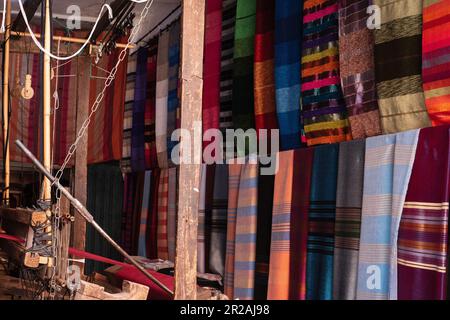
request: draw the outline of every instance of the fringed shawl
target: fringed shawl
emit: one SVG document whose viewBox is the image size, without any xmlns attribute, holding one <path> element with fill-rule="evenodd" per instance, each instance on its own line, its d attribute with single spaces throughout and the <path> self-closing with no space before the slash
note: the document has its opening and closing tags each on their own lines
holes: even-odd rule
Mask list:
<svg viewBox="0 0 450 320">
<path fill-rule="evenodd" d="M 168 187 L 169 169 L 162 169 L 160 175 L 158 191 L 158 196 L 157 219 L 157 254 L 159 259 L 168 260 L 168 236 L 167 232 L 168 200 Z"/>
</svg>

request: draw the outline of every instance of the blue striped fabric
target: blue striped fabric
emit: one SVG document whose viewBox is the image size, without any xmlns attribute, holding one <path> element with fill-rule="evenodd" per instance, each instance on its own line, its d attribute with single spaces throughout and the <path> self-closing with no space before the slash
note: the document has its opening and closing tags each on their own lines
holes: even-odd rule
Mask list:
<svg viewBox="0 0 450 320">
<path fill-rule="evenodd" d="M 307 264 L 306 297 L 307 300 L 331 300 L 333 297 L 333 272 L 334 250 L 334 229 L 336 209 L 336 200 L 339 144 L 330 145 L 317 147 L 314 152 L 312 177 L 311 178 L 309 217 L 308 225 L 309 227 L 307 247 Z"/>
<path fill-rule="evenodd" d="M 357 300 L 381 300 L 397 298 L 397 242 L 400 219 L 412 170 L 418 139 L 419 129 L 396 134 L 375 137 L 367 139 L 366 146 L 362 214 L 361 226 L 360 249 L 358 267 Z"/>
<path fill-rule="evenodd" d="M 302 19 L 302 1 L 296 0 L 277 0 L 275 11 L 275 71 L 276 97 L 276 106 L 280 130 L 281 149 L 284 150 L 299 148 L 301 144 L 300 109 L 301 55 Z"/>
<path fill-rule="evenodd" d="M 177 128 L 177 113 L 179 112 L 180 102 L 178 94 L 179 74 L 180 52 L 180 22 L 178 21 L 171 26 L 169 33 L 169 81 L 168 104 L 167 127 L 167 150 L 169 159 L 170 159 L 172 150 L 177 143 L 176 141 L 171 141 L 172 132 Z"/>
</svg>

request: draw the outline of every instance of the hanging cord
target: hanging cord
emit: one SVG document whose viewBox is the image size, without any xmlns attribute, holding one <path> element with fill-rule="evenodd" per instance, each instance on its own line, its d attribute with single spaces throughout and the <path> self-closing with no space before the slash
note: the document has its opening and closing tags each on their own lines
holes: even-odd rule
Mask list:
<svg viewBox="0 0 450 320">
<path fill-rule="evenodd" d="M 58 94 L 59 86 L 59 70 L 60 66 L 59 64 L 59 60 L 56 60 L 56 66 L 53 70 L 54 70 L 55 84 L 55 89 L 53 95 L 54 102 L 53 107 L 53 117 L 52 138 L 51 159 L 51 164 L 50 168 L 54 168 L 54 154 L 55 149 L 54 147 L 56 139 L 56 122 L 57 112 L 60 106 L 59 93 Z M 60 51 L 60 47 L 61 41 L 59 38 L 57 46 L 57 54 L 59 55 Z M 68 63 L 71 61 L 67 62 Z"/>
</svg>

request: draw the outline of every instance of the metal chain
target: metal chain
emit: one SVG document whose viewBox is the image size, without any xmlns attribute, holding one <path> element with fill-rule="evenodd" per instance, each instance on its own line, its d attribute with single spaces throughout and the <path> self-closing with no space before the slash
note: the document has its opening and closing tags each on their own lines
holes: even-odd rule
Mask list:
<svg viewBox="0 0 450 320">
<path fill-rule="evenodd" d="M 64 171 L 75 152 L 79 143 L 85 134 L 90 124 L 91 120 L 93 116 L 97 111 L 105 95 L 106 91 L 110 86 L 114 80 L 118 70 L 119 66 L 127 56 L 127 52 L 130 46 L 134 43 L 136 39 L 135 39 L 141 29 L 141 25 L 145 18 L 148 14 L 152 5 L 153 5 L 154 0 L 148 0 L 145 5 L 140 14 L 138 22 L 133 28 L 131 32 L 126 45 L 120 53 L 116 65 L 112 69 L 105 82 L 104 86 L 102 90 L 97 96 L 95 101 L 92 106 L 89 114 L 87 118 L 86 118 L 77 134 L 76 138 L 74 142 L 70 147 L 64 161 L 62 165 L 58 171 L 55 175 L 55 179 L 51 186 L 59 183 Z"/>
</svg>

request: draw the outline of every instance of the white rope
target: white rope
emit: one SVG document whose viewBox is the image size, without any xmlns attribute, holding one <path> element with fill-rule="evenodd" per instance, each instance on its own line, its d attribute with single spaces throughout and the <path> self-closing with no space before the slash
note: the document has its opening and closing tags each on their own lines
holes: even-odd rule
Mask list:
<svg viewBox="0 0 450 320">
<path fill-rule="evenodd" d="M 41 44 L 38 40 L 33 31 L 30 25 L 26 14 L 23 5 L 22 0 L 18 0 L 21 12 L 25 23 L 29 31 L 31 37 L 38 48 L 47 55 L 56 60 L 62 60 L 60 61 L 68 60 L 72 59 L 81 53 L 90 42 L 93 35 L 102 16 L 104 9 L 108 10 L 109 17 L 112 21 L 113 17 L 113 13 L 112 9 L 109 4 L 105 4 L 102 6 L 93 28 L 90 33 L 88 38 L 78 51 L 71 55 L 70 56 L 62 57 L 55 55 L 43 48 Z M 6 2 L 8 0 L 4 0 L 4 6 L 2 22 L 1 31 L 4 32 L 5 28 L 5 24 Z M 137 3 L 144 3 L 150 0 L 128 0 Z"/>
</svg>

